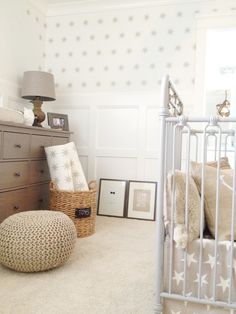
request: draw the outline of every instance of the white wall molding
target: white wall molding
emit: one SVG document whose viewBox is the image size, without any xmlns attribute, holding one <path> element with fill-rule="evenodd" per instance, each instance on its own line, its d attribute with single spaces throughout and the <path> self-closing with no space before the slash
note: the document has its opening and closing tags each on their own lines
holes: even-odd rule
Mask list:
<svg viewBox="0 0 236 314">
<path fill-rule="evenodd" d="M 94 97 L 89 105 L 82 105 L 72 108 L 54 108 L 53 111 L 61 113 L 68 114 L 70 128 L 73 133 L 71 139 L 76 142 L 80 158 L 88 180 L 95 179 L 99 179 L 100 177 L 132 179 L 137 180 L 157 180 L 158 174 L 158 165 L 157 165 L 159 153 L 157 140 L 158 134 L 158 106 L 155 101 L 147 103 L 143 100 L 124 105 L 120 104 L 112 103 L 104 105 Z"/>
<path fill-rule="evenodd" d="M 91 13 L 95 13 L 105 11 L 125 9 L 129 9 L 151 7 L 161 6 L 176 5 L 186 5 L 194 3 L 207 3 L 205 2 L 213 3 L 217 1 L 213 0 L 139 0 L 141 1 L 135 0 L 121 0 L 117 1 L 98 1 L 100 2 L 94 1 L 89 1 L 91 2 L 83 1 L 78 2 L 74 1 L 61 3 L 50 4 L 48 5 L 47 16 L 51 17 L 54 16 L 73 15 Z"/>
</svg>

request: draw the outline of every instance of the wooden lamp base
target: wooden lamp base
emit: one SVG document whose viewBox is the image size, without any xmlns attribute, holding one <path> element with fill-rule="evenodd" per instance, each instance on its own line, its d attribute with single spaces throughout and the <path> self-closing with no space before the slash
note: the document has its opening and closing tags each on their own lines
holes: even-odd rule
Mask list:
<svg viewBox="0 0 236 314">
<path fill-rule="evenodd" d="M 35 118 L 34 121 L 33 126 L 42 127 L 41 123 L 45 120 L 45 115 L 41 108 L 43 101 L 37 98 L 34 100 L 32 100 L 32 102 L 34 106 L 33 110 Z"/>
</svg>

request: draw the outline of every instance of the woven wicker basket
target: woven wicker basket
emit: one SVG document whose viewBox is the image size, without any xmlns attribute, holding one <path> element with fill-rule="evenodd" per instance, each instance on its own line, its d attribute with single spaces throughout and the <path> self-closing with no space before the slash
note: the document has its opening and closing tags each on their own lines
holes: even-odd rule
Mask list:
<svg viewBox="0 0 236 314">
<path fill-rule="evenodd" d="M 81 237 L 80 238 L 92 235 L 95 231 L 96 209 L 96 181 L 91 181 L 89 184 L 89 191 L 79 191 L 75 192 L 61 191 L 58 190 L 53 182 L 50 183 L 50 210 L 60 211 L 64 213 L 70 217 L 74 223 L 77 231 L 77 237 Z"/>
</svg>

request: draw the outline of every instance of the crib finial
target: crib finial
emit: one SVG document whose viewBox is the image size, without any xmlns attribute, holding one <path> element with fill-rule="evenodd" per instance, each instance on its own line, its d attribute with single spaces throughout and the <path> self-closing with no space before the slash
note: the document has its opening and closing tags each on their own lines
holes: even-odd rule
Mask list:
<svg viewBox="0 0 236 314">
<path fill-rule="evenodd" d="M 218 117 L 211 115 L 209 119 L 209 125 L 212 126 L 217 126 L 218 121 Z"/>
<path fill-rule="evenodd" d="M 187 124 L 188 119 L 187 118 L 187 117 L 182 115 L 178 117 L 178 121 L 179 121 L 178 125 L 182 127 L 186 126 Z"/>
</svg>

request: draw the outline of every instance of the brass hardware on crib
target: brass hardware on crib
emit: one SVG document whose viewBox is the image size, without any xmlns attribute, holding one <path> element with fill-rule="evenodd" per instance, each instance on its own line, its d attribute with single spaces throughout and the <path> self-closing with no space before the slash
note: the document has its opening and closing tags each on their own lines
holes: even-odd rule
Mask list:
<svg viewBox="0 0 236 314">
<path fill-rule="evenodd" d="M 227 99 L 227 90 L 225 90 L 225 99 L 222 104 L 217 104 L 216 107 L 218 116 L 219 115 L 223 117 L 228 117 L 230 114 L 230 103 Z"/>
<path fill-rule="evenodd" d="M 179 98 L 171 82 L 169 82 L 169 98 L 168 109 L 171 115 L 174 116 L 179 116 L 183 114 L 183 104 L 181 100 Z"/>
<path fill-rule="evenodd" d="M 20 144 L 15 144 L 16 149 L 17 148 L 21 148 L 23 146 Z"/>
</svg>

